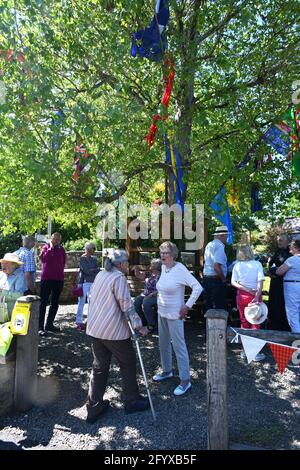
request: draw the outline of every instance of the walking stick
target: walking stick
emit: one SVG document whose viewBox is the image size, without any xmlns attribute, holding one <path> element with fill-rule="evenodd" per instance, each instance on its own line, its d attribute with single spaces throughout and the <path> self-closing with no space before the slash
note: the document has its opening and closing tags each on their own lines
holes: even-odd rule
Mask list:
<svg viewBox="0 0 300 470">
<path fill-rule="evenodd" d="M 156 414 L 153 405 L 149 387 L 145 371 L 141 354 L 139 344 L 139 335 L 134 331 L 130 318 L 130 313 L 135 312 L 134 307 L 132 307 L 126 311 L 125 314 L 133 339 L 135 342 L 138 355 L 143 375 L 145 385 L 147 392 L 154 422 L 156 421 Z"/>
</svg>

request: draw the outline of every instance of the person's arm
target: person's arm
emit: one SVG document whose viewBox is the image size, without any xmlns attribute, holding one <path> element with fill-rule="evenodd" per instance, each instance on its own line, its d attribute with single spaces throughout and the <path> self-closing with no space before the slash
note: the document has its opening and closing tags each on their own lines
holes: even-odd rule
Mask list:
<svg viewBox="0 0 300 470">
<path fill-rule="evenodd" d="M 34 282 L 33 273 L 29 271 L 30 272 L 25 272 L 25 278 L 28 289 L 33 293 L 35 293 L 35 284 Z"/>
<path fill-rule="evenodd" d="M 256 294 L 256 289 L 252 289 L 248 288 L 243 285 L 236 279 L 238 279 L 238 275 L 237 268 L 238 270 L 238 265 L 235 265 L 232 272 L 231 283 L 231 285 L 237 289 L 250 293 L 254 295 Z"/>
<path fill-rule="evenodd" d="M 284 263 L 276 269 L 276 275 L 281 276 L 283 276 L 290 268 L 286 262 Z"/>
<path fill-rule="evenodd" d="M 189 298 L 183 307 L 181 307 L 179 314 L 180 319 L 184 318 L 187 314 L 189 309 L 191 309 L 201 294 L 203 290 L 202 286 L 201 285 L 185 266 L 182 266 L 182 269 L 181 280 L 184 285 L 189 286 L 192 290 L 191 294 Z"/>
<path fill-rule="evenodd" d="M 55 248 L 50 245 L 45 245 L 42 250 L 40 257 L 40 258 L 42 262 L 43 263 L 47 262 L 48 258 L 49 260 L 53 254 L 54 249 Z"/>
<path fill-rule="evenodd" d="M 222 282 L 226 282 L 226 279 L 223 273 L 222 269 L 222 265 L 219 263 L 214 263 L 214 269 L 217 275 L 222 281 Z"/>
</svg>

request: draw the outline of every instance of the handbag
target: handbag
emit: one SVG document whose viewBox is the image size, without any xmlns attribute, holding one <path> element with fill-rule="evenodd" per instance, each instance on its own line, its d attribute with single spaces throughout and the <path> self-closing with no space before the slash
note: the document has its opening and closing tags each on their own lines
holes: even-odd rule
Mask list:
<svg viewBox="0 0 300 470">
<path fill-rule="evenodd" d="M 75 298 L 83 297 L 84 294 L 83 289 L 82 287 L 78 285 L 79 283 L 80 277 L 80 273 L 81 269 L 79 268 L 75 275 L 72 288 L 71 289 L 72 296 L 77 297 Z"/>
<path fill-rule="evenodd" d="M 84 293 L 83 292 L 83 288 L 78 286 L 79 285 L 74 285 L 72 288 L 71 292 L 74 297 L 83 297 Z"/>
</svg>

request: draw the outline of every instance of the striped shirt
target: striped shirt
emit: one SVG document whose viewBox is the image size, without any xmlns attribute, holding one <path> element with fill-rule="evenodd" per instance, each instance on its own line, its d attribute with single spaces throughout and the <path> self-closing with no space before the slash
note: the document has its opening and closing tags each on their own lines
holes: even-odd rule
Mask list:
<svg viewBox="0 0 300 470">
<path fill-rule="evenodd" d="M 116 268 L 113 268 L 112 271 L 102 271 L 97 275 L 91 288 L 90 295 L 89 310 L 87 322 L 87 334 L 95 338 L 110 340 L 121 340 L 128 339 L 131 335 L 127 321 L 123 312 L 132 306 L 132 302 L 129 289 L 125 275 Z"/>
</svg>

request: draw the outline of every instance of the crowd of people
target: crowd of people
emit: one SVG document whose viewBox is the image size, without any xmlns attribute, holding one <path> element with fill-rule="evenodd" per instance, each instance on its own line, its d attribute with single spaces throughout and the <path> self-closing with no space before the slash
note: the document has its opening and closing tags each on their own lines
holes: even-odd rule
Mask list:
<svg viewBox="0 0 300 470">
<path fill-rule="evenodd" d="M 203 278 L 201 284 L 177 258 L 179 253 L 176 245 L 168 241 L 161 244 L 159 248 L 160 257 L 151 261 L 148 271 L 142 271 L 136 265 L 133 272 L 138 279 L 144 281 L 144 291 L 133 300 L 126 278 L 129 265 L 127 251 L 115 249 L 106 258 L 104 269 L 100 270 L 95 253 L 95 244 L 86 242 L 84 252 L 79 261 L 77 284 L 83 291 L 78 301 L 75 323 L 77 328 L 91 337 L 93 361 L 88 393 L 87 412 L 87 421 L 93 424 L 110 406 L 104 398 L 112 355 L 118 360 L 122 378 L 124 407 L 127 413 L 146 410 L 150 407 L 149 399 L 140 395 L 136 377 L 136 359 L 126 312 L 134 311 L 135 318 L 130 317 L 136 332 L 143 337 L 158 330 L 161 370 L 152 377 L 154 382 L 159 383 L 173 377 L 173 352 L 176 359 L 180 382 L 173 391 L 175 396 L 184 395 L 191 387 L 189 357 L 184 335 L 185 317 L 203 292 L 205 309 L 227 309 L 228 262 L 225 250 L 228 234 L 226 225 L 215 228 L 214 239 L 205 247 Z M 269 260 L 267 274 L 271 277 L 268 307 L 268 328 L 300 333 L 300 240 L 294 240 L 289 244 L 288 235 L 280 235 L 278 239 L 278 249 Z M 248 245 L 238 247 L 235 260 L 231 267 L 231 284 L 236 294 L 236 304 L 240 315 L 241 328 L 259 329 L 265 322 L 267 314 L 262 299 L 264 275 L 263 265 L 255 259 L 252 248 Z M 43 246 L 40 253 L 41 267 L 39 325 L 39 336 L 61 331 L 54 324 L 64 283 L 64 272 L 66 261 L 66 253 L 61 243 L 60 233 L 53 233 L 50 241 Z M 0 284 L 0 302 L 7 304 L 7 313 L 9 318 L 17 297 L 36 293 L 36 267 L 33 251 L 36 241 L 34 237 L 25 236 L 21 247 L 14 253 L 6 253 L 1 261 Z M 84 308 L 87 303 L 87 322 L 83 321 Z M 192 290 L 189 296 L 184 295 L 186 286 Z M 255 360 L 262 360 L 265 356 L 259 353 Z M 50 303 L 47 317 L 46 310 L 50 299 Z"/>
</svg>

